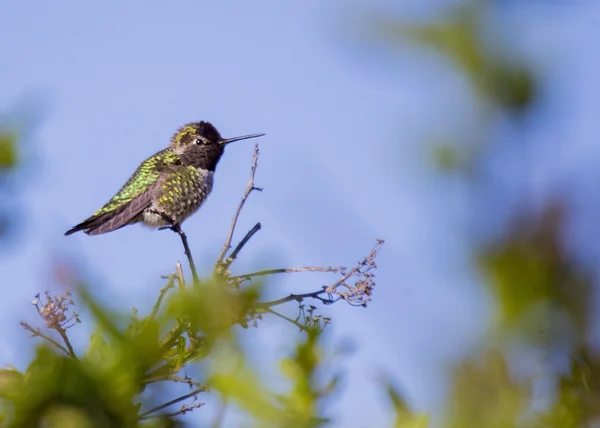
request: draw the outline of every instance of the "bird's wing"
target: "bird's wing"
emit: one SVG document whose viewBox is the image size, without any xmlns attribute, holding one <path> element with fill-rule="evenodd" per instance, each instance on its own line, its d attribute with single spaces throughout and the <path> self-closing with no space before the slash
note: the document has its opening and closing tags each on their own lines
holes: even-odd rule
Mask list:
<svg viewBox="0 0 600 428">
<path fill-rule="evenodd" d="M 65 234 L 67 236 L 78 231 L 83 231 L 89 235 L 96 235 L 110 232 L 120 228 L 126 225 L 152 203 L 152 196 L 150 192 L 145 192 L 140 195 L 129 202 L 123 204 L 111 211 L 92 216 L 69 230 Z"/>
<path fill-rule="evenodd" d="M 108 202 L 93 215 L 98 215 L 118 209 L 123 205 L 132 201 L 151 188 L 157 181 L 160 175 L 160 170 L 164 168 L 164 165 L 168 163 L 166 157 L 170 155 L 164 150 L 157 153 L 144 161 L 137 169 L 134 173 L 109 202 Z"/>
<path fill-rule="evenodd" d="M 83 231 L 90 235 L 95 235 L 109 232 L 124 226 L 151 204 L 151 189 L 156 183 L 160 175 L 161 165 L 158 163 L 168 163 L 173 154 L 163 150 L 143 162 L 112 199 L 90 217 L 67 231 L 64 235 L 69 235 L 78 231 Z"/>
</svg>

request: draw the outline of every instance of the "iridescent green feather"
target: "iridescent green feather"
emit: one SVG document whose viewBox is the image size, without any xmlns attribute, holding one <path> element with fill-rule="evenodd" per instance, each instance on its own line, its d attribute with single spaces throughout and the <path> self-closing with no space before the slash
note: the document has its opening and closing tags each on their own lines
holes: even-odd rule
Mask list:
<svg viewBox="0 0 600 428">
<path fill-rule="evenodd" d="M 168 148 L 157 153 L 146 160 L 139 166 L 135 172 L 110 201 L 93 214 L 96 216 L 113 211 L 136 198 L 152 186 L 158 180 L 161 171 L 166 165 L 174 163 L 179 160 L 179 156 Z"/>
<path fill-rule="evenodd" d="M 185 137 L 192 137 L 197 134 L 197 130 L 195 126 L 191 125 L 185 125 L 180 128 L 172 138 L 172 143 L 176 146 L 183 146 L 183 141 Z"/>
</svg>

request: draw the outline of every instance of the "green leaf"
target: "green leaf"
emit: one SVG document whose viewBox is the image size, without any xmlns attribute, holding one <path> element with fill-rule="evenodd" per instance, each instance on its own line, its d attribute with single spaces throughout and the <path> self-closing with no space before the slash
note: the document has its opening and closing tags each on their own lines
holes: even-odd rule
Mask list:
<svg viewBox="0 0 600 428">
<path fill-rule="evenodd" d="M 409 408 L 400 392 L 398 390 L 389 380 L 383 379 L 382 381 L 383 385 L 395 411 L 396 415 L 394 424 L 394 428 L 425 428 L 429 426 L 429 418 L 425 415 L 414 414 Z"/>
<path fill-rule="evenodd" d="M 18 371 L 14 369 L 0 369 L 0 398 L 14 398 L 24 386 L 25 379 L 23 374 Z"/>
</svg>

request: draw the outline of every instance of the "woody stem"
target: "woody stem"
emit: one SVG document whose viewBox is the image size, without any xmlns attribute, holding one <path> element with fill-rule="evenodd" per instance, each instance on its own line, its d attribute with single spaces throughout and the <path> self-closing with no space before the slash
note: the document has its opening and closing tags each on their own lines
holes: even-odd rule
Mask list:
<svg viewBox="0 0 600 428">
<path fill-rule="evenodd" d="M 184 249 L 185 255 L 187 256 L 189 263 L 194 283 L 198 282 L 199 280 L 196 269 L 194 261 L 190 250 L 186 235 L 183 231 L 180 226 L 176 224 L 171 227 L 174 232 L 178 233 L 181 238 Z"/>
</svg>

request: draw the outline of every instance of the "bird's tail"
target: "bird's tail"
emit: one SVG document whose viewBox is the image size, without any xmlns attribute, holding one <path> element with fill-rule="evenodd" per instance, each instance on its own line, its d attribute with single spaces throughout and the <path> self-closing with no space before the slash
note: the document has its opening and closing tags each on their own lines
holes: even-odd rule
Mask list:
<svg viewBox="0 0 600 428">
<path fill-rule="evenodd" d="M 89 235 L 95 235 L 107 233 L 116 230 L 129 224 L 133 220 L 146 208 L 151 204 L 151 194 L 146 192 L 120 207 L 111 211 L 97 215 L 92 216 L 65 232 L 65 236 L 81 231 Z"/>
</svg>

